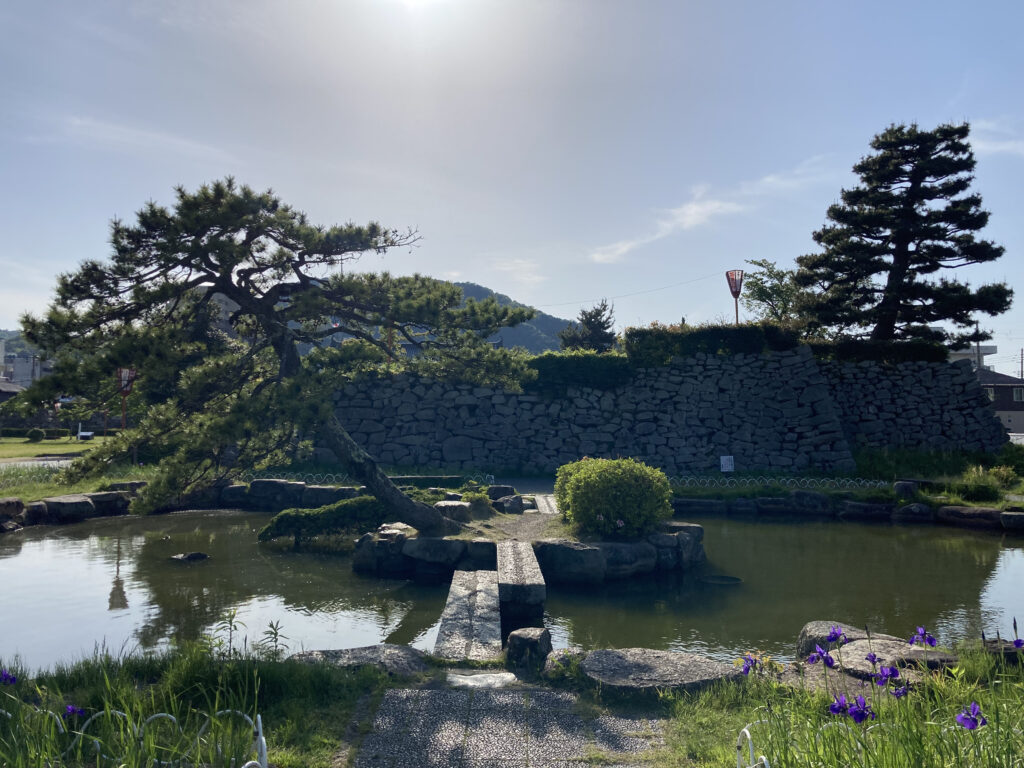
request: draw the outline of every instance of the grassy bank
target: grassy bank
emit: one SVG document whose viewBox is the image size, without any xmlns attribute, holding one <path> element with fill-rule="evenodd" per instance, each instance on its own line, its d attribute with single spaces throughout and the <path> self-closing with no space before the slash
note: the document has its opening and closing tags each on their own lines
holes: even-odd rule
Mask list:
<svg viewBox="0 0 1024 768">
<path fill-rule="evenodd" d="M 666 752 L 658 757 L 657 764 L 698 768 L 727 765 L 735 760 L 737 735 L 746 724 L 757 723 L 751 729 L 756 755 L 764 755 L 775 768 L 854 766 L 862 768 L 908 768 L 920 766 L 971 766 L 975 768 L 1008 768 L 1024 766 L 1024 668 L 981 651 L 977 644 L 959 647 L 960 664 L 945 671 L 927 673 L 903 695 L 894 697 L 900 678 L 883 687 L 869 682 L 849 688 L 836 684 L 827 692 L 815 693 L 783 686 L 767 675 L 752 675 L 737 683 L 722 684 L 697 694 L 685 694 L 670 698 L 672 717 Z M 845 697 L 845 711 L 836 697 Z M 863 696 L 863 710 L 856 697 Z"/>
<path fill-rule="evenodd" d="M 21 498 L 25 503 L 49 497 L 75 493 L 97 492 L 113 482 L 136 480 L 150 480 L 155 474 L 155 467 L 139 467 L 128 464 L 111 467 L 102 477 L 89 478 L 72 483 L 61 483 L 59 468 L 43 465 L 31 466 L 0 464 L 0 496 Z"/>
<path fill-rule="evenodd" d="M 31 442 L 23 438 L 0 438 L 0 460 L 27 459 L 32 459 L 39 456 L 53 456 L 78 455 L 99 446 L 108 439 L 100 436 L 88 441 L 81 441 L 66 438 L 54 439 L 48 439 L 38 442 Z"/>
<path fill-rule="evenodd" d="M 251 758 L 252 732 L 247 722 L 235 713 L 212 718 L 204 730 L 207 714 L 232 709 L 254 719 L 257 713 L 262 717 L 271 762 L 281 768 L 327 768 L 344 744 L 346 728 L 360 704 L 369 704 L 387 684 L 386 677 L 370 668 L 349 672 L 335 667 L 274 660 L 254 654 L 226 654 L 224 646 L 196 644 L 161 655 L 116 657 L 100 655 L 29 678 L 15 663 L 1 662 L 4 676 L 0 689 L 0 708 L 11 714 L 11 718 L 0 717 L 0 766 L 42 766 L 71 747 L 62 764 L 96 765 L 94 738 L 104 754 L 118 758 L 103 765 L 152 766 L 155 759 L 167 762 L 185 758 L 192 764 L 227 765 L 233 756 L 236 766 Z M 161 717 L 144 726 L 146 719 L 159 712 L 174 715 L 181 729 Z M 83 737 L 71 748 L 75 733 L 90 721 Z M 54 717 L 38 713 L 37 708 L 55 713 Z"/>
</svg>

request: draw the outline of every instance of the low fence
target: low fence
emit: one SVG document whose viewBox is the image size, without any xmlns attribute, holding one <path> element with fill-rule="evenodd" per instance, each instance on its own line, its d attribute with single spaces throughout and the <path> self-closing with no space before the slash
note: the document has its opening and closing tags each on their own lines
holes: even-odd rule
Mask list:
<svg viewBox="0 0 1024 768">
<path fill-rule="evenodd" d="M 891 485 L 888 481 L 860 478 L 778 477 L 774 476 L 669 476 L 669 482 L 673 488 L 696 488 L 725 489 L 771 487 L 777 487 L 795 489 L 808 489 L 849 490 L 886 488 Z"/>
</svg>

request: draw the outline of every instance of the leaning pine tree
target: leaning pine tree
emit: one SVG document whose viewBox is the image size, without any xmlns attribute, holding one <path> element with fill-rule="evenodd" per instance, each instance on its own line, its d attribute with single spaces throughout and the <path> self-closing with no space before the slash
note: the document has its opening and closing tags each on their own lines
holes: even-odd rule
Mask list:
<svg viewBox="0 0 1024 768">
<path fill-rule="evenodd" d="M 492 300 L 464 302 L 458 287 L 422 276 L 394 277 L 387 274 L 345 273 L 339 267 L 366 252 L 379 252 L 416 243 L 416 233 L 384 229 L 378 224 L 317 227 L 270 192 L 257 193 L 229 178 L 190 192 L 178 187 L 173 211 L 151 202 L 138 213 L 135 226 L 112 222 L 113 255 L 109 262 L 85 261 L 76 272 L 59 276 L 55 300 L 45 316 L 21 319 L 28 339 L 70 362 L 63 370 L 104 370 L 111 377 L 115 365 L 138 365 L 144 378 L 163 377 L 158 392 L 137 426 L 115 442 L 92 452 L 72 470 L 77 475 L 101 470 L 136 441 L 161 456 L 157 475 L 137 502 L 141 510 L 239 473 L 240 468 L 267 466 L 281 460 L 298 435 L 312 436 L 332 450 L 347 469 L 402 521 L 428 532 L 456 526 L 434 509 L 405 496 L 337 420 L 333 399 L 339 385 L 354 369 L 393 357 L 397 344 L 420 348 L 411 366 L 430 374 L 455 375 L 473 381 L 512 384 L 524 369 L 522 358 L 485 342 L 499 327 L 527 320 L 530 309 L 502 307 Z M 154 362 L 156 346 L 171 339 L 187 346 L 171 352 L 175 370 Z M 59 381 L 23 392 L 24 405 L 45 405 Z M 349 343 L 336 344 L 337 334 L 349 336 Z"/>
<path fill-rule="evenodd" d="M 828 224 L 812 235 L 823 251 L 797 258 L 796 286 L 811 290 L 803 296 L 801 310 L 813 328 L 827 333 L 863 336 L 882 341 L 913 339 L 959 342 L 989 337 L 962 331 L 973 327 L 977 312 L 995 316 L 1009 309 L 1013 291 L 1004 284 L 968 285 L 943 274 L 950 269 L 993 261 L 1003 255 L 1003 247 L 975 236 L 987 223 L 989 214 L 981 208 L 981 196 L 970 192 L 975 160 L 968 141 L 969 125 L 941 125 L 928 132 L 915 126 L 893 125 L 872 140 L 874 152 L 852 167 L 862 181 L 857 187 L 841 191 L 841 201 L 827 209 Z M 962 332 L 935 331 L 932 324 L 948 323 Z"/>
</svg>

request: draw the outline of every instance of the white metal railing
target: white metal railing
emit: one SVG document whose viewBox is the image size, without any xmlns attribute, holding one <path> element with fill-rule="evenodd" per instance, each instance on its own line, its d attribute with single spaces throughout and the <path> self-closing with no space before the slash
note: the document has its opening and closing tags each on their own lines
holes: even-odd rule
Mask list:
<svg viewBox="0 0 1024 768">
<path fill-rule="evenodd" d="M 749 724 L 741 730 L 737 738 L 736 744 L 737 762 L 737 768 L 771 768 L 768 758 L 763 755 L 755 757 L 755 747 L 753 739 L 749 729 L 754 726 L 765 721 L 756 721 Z M 747 749 L 748 761 L 745 763 L 744 752 L 744 745 Z"/>
<path fill-rule="evenodd" d="M 177 719 L 169 713 L 157 713 L 145 719 L 137 730 L 127 714 L 118 710 L 104 710 L 90 716 L 75 733 L 74 737 L 66 749 L 59 756 L 60 760 L 72 754 L 82 740 L 92 740 L 94 753 L 105 761 L 117 761 L 125 756 L 113 756 L 105 754 L 101 742 L 88 734 L 89 728 L 93 723 L 111 717 L 122 720 L 125 727 L 140 745 L 144 742 L 146 728 L 160 720 L 170 721 L 179 733 L 183 733 Z M 190 766 L 188 759 L 194 747 L 198 745 L 214 719 L 234 716 L 242 719 L 252 731 L 253 742 L 247 754 L 255 754 L 255 759 L 246 761 L 240 768 L 268 768 L 267 743 L 264 735 L 261 715 L 257 714 L 255 722 L 246 714 L 237 710 L 227 709 L 216 711 L 212 716 L 202 712 L 206 719 L 196 736 L 196 744 L 172 761 L 165 761 L 154 758 L 153 766 Z M 60 735 L 67 735 L 62 718 L 53 711 L 33 708 L 32 713 L 52 718 Z M 223 745 L 218 742 L 214 747 L 219 759 L 223 759 Z M 12 719 L 12 714 L 0 708 L 0 715 Z"/>
<path fill-rule="evenodd" d="M 770 476 L 736 476 L 730 477 L 685 475 L 668 477 L 671 486 L 679 488 L 737 488 L 775 486 L 798 489 L 867 489 L 888 487 L 890 482 L 861 478 L 778 477 Z"/>
</svg>

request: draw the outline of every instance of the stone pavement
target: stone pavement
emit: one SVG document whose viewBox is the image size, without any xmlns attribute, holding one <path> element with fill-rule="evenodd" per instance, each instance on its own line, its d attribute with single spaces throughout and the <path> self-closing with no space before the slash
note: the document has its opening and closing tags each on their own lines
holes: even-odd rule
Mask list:
<svg viewBox="0 0 1024 768">
<path fill-rule="evenodd" d="M 589 768 L 597 757 L 605 768 L 639 768 L 644 762 L 641 753 L 664 745 L 662 722 L 653 718 L 584 714 L 576 708 L 577 699 L 572 693 L 534 688 L 504 688 L 496 689 L 394 689 L 386 692 L 376 713 L 371 732 L 364 737 L 354 763 L 357 768 Z"/>
</svg>

